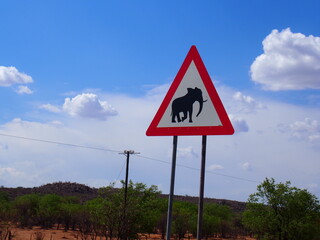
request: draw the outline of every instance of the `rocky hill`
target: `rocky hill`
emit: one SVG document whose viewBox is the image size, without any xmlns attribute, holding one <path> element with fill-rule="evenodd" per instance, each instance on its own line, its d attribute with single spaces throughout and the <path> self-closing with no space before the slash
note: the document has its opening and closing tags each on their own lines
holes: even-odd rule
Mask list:
<svg viewBox="0 0 320 240">
<path fill-rule="evenodd" d="M 12 200 L 19 196 L 27 194 L 34 194 L 32 193 L 41 194 L 56 194 L 62 196 L 74 196 L 79 198 L 81 202 L 84 202 L 92 199 L 98 196 L 98 189 L 96 188 L 92 188 L 83 184 L 74 183 L 70 182 L 55 182 L 57 183 L 52 183 L 43 185 L 38 187 L 28 188 L 19 187 L 15 188 L 10 188 L 0 187 L 0 191 L 5 192 L 6 192 L 11 200 Z"/>
<path fill-rule="evenodd" d="M 97 197 L 99 189 L 90 187 L 83 184 L 74 183 L 70 182 L 57 182 L 43 185 L 38 187 L 28 188 L 19 187 L 15 188 L 10 188 L 0 187 L 0 192 L 6 192 L 11 200 L 15 199 L 17 197 L 22 195 L 35 193 L 38 194 L 56 194 L 62 196 L 74 196 L 79 198 L 81 202 L 87 201 Z M 237 201 L 221 199 L 209 198 L 205 198 L 204 201 L 208 203 L 215 203 L 224 205 L 228 206 L 235 212 L 240 212 L 244 211 L 246 207 L 246 203 Z M 191 202 L 197 204 L 198 202 L 198 197 L 186 196 L 177 196 L 177 194 L 174 198 L 175 200 L 186 201 Z M 164 194 L 160 194 L 162 198 L 168 198 L 168 195 Z"/>
</svg>

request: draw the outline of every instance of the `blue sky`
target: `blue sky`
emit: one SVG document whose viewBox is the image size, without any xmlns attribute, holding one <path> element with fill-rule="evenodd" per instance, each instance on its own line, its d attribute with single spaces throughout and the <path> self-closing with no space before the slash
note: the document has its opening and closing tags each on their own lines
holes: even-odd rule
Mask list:
<svg viewBox="0 0 320 240">
<path fill-rule="evenodd" d="M 320 165 L 318 158 L 320 147 L 320 78 L 320 30 L 319 1 L 103 1 L 33 1 L 1 1 L 0 27 L 1 31 L 0 46 L 0 110 L 0 186 L 35 186 L 54 181 L 74 181 L 100 187 L 123 178 L 123 156 L 113 152 L 85 149 L 25 140 L 3 136 L 9 135 L 102 148 L 118 151 L 131 148 L 141 153 L 141 157 L 133 156 L 131 178 L 135 181 L 158 185 L 163 192 L 169 192 L 170 165 L 155 160 L 171 161 L 171 137 L 146 137 L 145 132 L 192 44 L 196 46 L 236 129 L 235 136 L 212 136 L 208 138 L 208 152 L 206 190 L 206 196 L 242 200 L 246 200 L 248 196 L 265 177 L 273 177 L 278 181 L 291 181 L 295 186 L 308 189 L 320 197 Z M 178 168 L 176 194 L 198 195 L 198 171 L 191 168 L 200 168 L 200 137 L 180 137 L 178 163 L 185 166 Z M 236 179 L 241 178 L 254 181 Z"/>
</svg>

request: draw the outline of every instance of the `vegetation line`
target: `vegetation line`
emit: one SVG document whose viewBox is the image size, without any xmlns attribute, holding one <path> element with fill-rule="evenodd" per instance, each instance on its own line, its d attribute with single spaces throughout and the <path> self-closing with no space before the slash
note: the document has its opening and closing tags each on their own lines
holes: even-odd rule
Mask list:
<svg viewBox="0 0 320 240">
<path fill-rule="evenodd" d="M 114 184 L 96 190 L 81 184 L 71 183 L 53 183 L 29 190 L 21 188 L 12 189 L 0 188 L 0 240 L 7 240 L 14 239 L 15 232 L 10 230 L 16 227 L 31 229 L 36 226 L 45 229 L 62 229 L 66 232 L 70 230 L 76 233 L 75 237 L 69 239 L 94 240 L 100 239 L 135 240 L 150 239 L 151 234 L 156 234 L 159 240 L 164 238 L 166 232 L 167 212 L 168 200 L 154 184 L 150 187 L 142 183 L 134 183 L 130 181 L 126 189 L 122 180 L 122 188 L 115 188 Z M 247 203 L 220 199 L 207 199 L 204 205 L 202 239 L 240 239 L 271 240 L 320 240 L 320 207 L 318 198 L 306 190 L 292 187 L 290 182 L 276 183 L 274 179 L 266 179 L 257 188 L 257 192 L 250 195 Z M 198 210 L 196 198 L 185 196 L 176 197 L 173 203 L 172 236 L 175 240 L 180 240 L 194 238 L 197 232 L 197 218 Z M 127 193 L 127 202 L 124 201 L 124 193 Z"/>
</svg>

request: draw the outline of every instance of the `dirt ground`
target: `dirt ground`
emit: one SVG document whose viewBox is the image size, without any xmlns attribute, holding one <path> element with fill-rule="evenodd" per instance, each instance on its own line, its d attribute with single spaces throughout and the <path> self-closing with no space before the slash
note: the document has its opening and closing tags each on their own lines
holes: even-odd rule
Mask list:
<svg viewBox="0 0 320 240">
<path fill-rule="evenodd" d="M 78 232 L 72 231 L 55 230 L 54 229 L 46 230 L 36 227 L 32 228 L 34 229 L 26 229 L 12 228 L 11 231 L 14 240 L 83 240 L 79 234 Z M 156 234 L 151 234 L 149 238 L 149 236 L 141 236 L 141 238 L 139 239 L 146 240 L 161 240 L 160 235 Z M 239 238 L 236 240 L 256 240 L 253 238 L 246 237 L 248 238 L 242 237 L 244 238 Z M 234 240 L 236 239 L 231 239 L 213 238 L 209 240 Z M 106 238 L 102 238 L 98 237 L 97 240 L 103 240 Z M 90 240 L 89 236 L 86 240 Z"/>
</svg>

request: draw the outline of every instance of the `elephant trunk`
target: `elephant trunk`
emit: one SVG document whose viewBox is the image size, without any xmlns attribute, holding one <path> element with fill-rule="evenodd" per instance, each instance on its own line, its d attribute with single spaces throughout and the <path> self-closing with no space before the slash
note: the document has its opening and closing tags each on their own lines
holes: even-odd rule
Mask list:
<svg viewBox="0 0 320 240">
<path fill-rule="evenodd" d="M 197 118 L 198 116 L 201 112 L 203 107 L 203 103 L 207 101 L 208 100 L 203 101 L 203 99 L 199 100 L 198 101 L 200 105 L 200 107 L 198 112 L 196 116 Z"/>
</svg>

